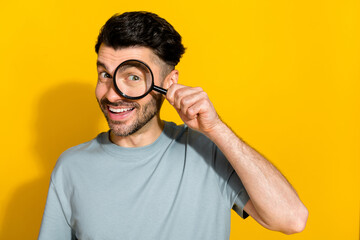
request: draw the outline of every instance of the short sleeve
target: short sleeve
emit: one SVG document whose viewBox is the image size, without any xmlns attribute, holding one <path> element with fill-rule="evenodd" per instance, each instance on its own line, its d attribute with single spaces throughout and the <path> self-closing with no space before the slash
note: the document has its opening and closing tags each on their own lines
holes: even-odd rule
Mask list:
<svg viewBox="0 0 360 240">
<path fill-rule="evenodd" d="M 248 217 L 248 214 L 243 210 L 245 205 L 249 199 L 249 196 L 246 190 L 237 174 L 222 152 L 218 148 L 214 143 L 213 152 L 213 167 L 216 173 L 220 191 L 222 195 L 229 207 L 233 209 L 236 213 L 244 219 Z"/>
<path fill-rule="evenodd" d="M 48 193 L 45 209 L 42 221 L 39 235 L 38 240 L 46 240 L 50 239 L 55 240 L 69 240 L 73 239 L 72 234 L 71 228 L 67 221 L 54 185 L 52 181 L 51 181 Z"/>
</svg>

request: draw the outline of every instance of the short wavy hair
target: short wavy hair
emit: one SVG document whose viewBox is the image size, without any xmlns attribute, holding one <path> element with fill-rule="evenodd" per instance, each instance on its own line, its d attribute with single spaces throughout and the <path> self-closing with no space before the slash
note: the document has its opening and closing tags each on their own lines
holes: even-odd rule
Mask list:
<svg viewBox="0 0 360 240">
<path fill-rule="evenodd" d="M 101 29 L 95 46 L 95 50 L 97 54 L 102 43 L 115 49 L 134 46 L 141 46 L 150 48 L 157 56 L 167 64 L 171 66 L 176 66 L 179 62 L 181 57 L 186 50 L 181 42 L 181 36 L 173 27 L 173 26 L 164 19 L 153 13 L 142 11 L 137 11 L 135 12 L 127 12 L 120 14 L 116 14 L 109 19 Z"/>
</svg>

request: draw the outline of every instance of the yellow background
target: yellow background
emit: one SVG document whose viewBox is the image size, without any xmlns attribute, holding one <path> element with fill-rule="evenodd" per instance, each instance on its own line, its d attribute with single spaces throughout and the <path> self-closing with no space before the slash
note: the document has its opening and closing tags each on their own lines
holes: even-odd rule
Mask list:
<svg viewBox="0 0 360 240">
<path fill-rule="evenodd" d="M 99 132 L 108 130 L 94 98 L 94 89 L 97 79 L 95 65 L 96 57 L 94 46 L 99 29 L 110 16 L 117 12 L 133 10 L 144 10 L 156 12 L 173 24 L 183 37 L 187 50 L 178 68 L 180 72 L 180 82 L 187 85 L 203 87 L 208 93 L 221 117 L 248 143 L 264 155 L 279 168 L 293 185 L 310 212 L 308 223 L 305 231 L 299 234 L 288 236 L 266 230 L 251 219 L 243 220 L 232 214 L 231 239 L 359 239 L 359 211 L 360 107 L 360 46 L 360 2 L 356 0 L 331 1 L 319 0 L 290 1 L 286 0 L 262 1 L 167 1 L 163 0 L 113 1 L 59 1 L 49 0 L 23 1 L 3 1 L 0 8 L 1 128 L 0 194 L 0 239 L 36 239 L 42 216 L 51 171 L 60 153 L 69 147 L 91 139 Z M 163 118 L 180 123 L 179 118 L 167 103 L 162 111 Z"/>
</svg>

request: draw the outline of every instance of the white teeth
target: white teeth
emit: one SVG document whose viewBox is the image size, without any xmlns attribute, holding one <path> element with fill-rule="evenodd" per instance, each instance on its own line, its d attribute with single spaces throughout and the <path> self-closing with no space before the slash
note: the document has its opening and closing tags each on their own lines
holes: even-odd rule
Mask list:
<svg viewBox="0 0 360 240">
<path fill-rule="evenodd" d="M 110 107 L 109 108 L 109 109 L 111 112 L 120 113 L 132 110 L 132 108 L 129 108 L 117 109 Z"/>
</svg>

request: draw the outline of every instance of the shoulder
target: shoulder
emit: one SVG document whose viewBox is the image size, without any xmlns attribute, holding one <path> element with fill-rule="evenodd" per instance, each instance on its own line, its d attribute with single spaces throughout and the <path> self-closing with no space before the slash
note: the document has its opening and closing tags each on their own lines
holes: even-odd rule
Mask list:
<svg viewBox="0 0 360 240">
<path fill-rule="evenodd" d="M 53 178 L 60 174 L 60 175 L 66 172 L 71 172 L 76 171 L 77 168 L 84 166 L 84 162 L 88 160 L 93 156 L 97 155 L 101 151 L 101 147 L 102 139 L 108 134 L 105 132 L 101 133 L 95 138 L 89 141 L 70 148 L 63 152 L 58 159 L 56 164 L 53 170 L 52 177 Z"/>
</svg>

